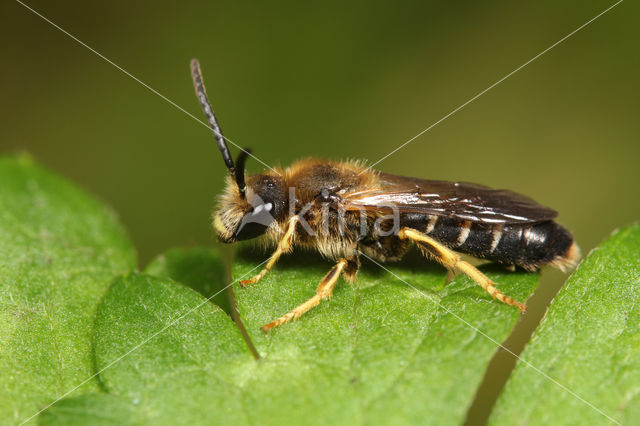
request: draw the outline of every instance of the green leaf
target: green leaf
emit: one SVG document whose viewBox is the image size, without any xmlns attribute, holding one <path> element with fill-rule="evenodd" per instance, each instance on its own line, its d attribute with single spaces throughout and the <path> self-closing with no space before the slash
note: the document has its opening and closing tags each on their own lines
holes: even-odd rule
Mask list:
<svg viewBox="0 0 640 426">
<path fill-rule="evenodd" d="M 490 420 L 491 424 L 610 424 L 608 416 L 623 424 L 632 424 L 640 418 L 640 227 L 636 224 L 615 233 L 590 253 L 554 300 L 546 316 L 520 357 L 553 379 L 555 383 L 521 361 L 517 365 L 500 398 Z"/>
<path fill-rule="evenodd" d="M 135 254 L 130 242 L 111 211 L 73 185 L 33 164 L 27 157 L 0 159 L 0 419 L 14 422 L 23 421 L 48 403 L 72 389 L 93 374 L 93 361 L 91 347 L 92 328 L 96 306 L 115 275 L 130 271 L 135 266 Z M 79 389 L 76 393 L 97 389 L 95 378 Z"/>
<path fill-rule="evenodd" d="M 195 290 L 207 298 L 212 297 L 211 301 L 230 315 L 231 307 L 227 292 L 223 291 L 229 280 L 220 279 L 225 276 L 223 263 L 216 249 L 201 247 L 192 247 L 190 248 L 174 248 L 159 256 L 148 265 L 144 272 L 161 278 L 168 278 L 181 283 Z"/>
<path fill-rule="evenodd" d="M 501 343 L 519 318 L 518 310 L 493 300 L 470 280 L 461 276 L 445 287 L 445 273 L 420 258 L 393 267 L 394 273 L 420 289 L 416 290 L 372 264 L 365 265 L 355 286 L 340 282 L 332 299 L 321 304 L 294 323 L 280 327 L 265 335 L 258 328 L 311 296 L 331 264 L 319 261 L 315 256 L 292 255 L 283 260 L 259 283 L 245 289 L 236 288 L 236 298 L 248 332 L 263 358 L 255 361 L 235 324 L 222 311 L 192 290 L 169 280 L 135 274 L 114 284 L 100 306 L 96 323 L 96 359 L 106 391 L 140 410 L 140 417 L 151 423 L 180 423 L 235 424 L 333 424 L 415 422 L 461 424 L 496 347 L 482 332 Z M 532 292 L 539 278 L 538 274 L 510 273 L 491 267 L 485 270 L 508 293 L 523 300 Z M 234 277 L 246 276 L 264 259 L 244 254 L 235 262 Z"/>
<path fill-rule="evenodd" d="M 96 365 L 106 390 L 139 409 L 142 416 L 151 423 L 175 424 L 178 418 L 181 424 L 208 424 L 212 422 L 235 424 L 247 422 L 239 395 L 240 389 L 236 381 L 253 369 L 255 364 L 238 329 L 226 313 L 191 289 L 169 280 L 146 275 L 134 274 L 116 281 L 109 290 L 97 312 L 95 341 Z"/>
<path fill-rule="evenodd" d="M 40 425 L 59 426 L 73 425 L 78 426 L 127 425 L 143 425 L 145 421 L 140 410 L 136 407 L 114 396 L 103 393 L 94 393 L 71 398 L 63 399 L 42 413 L 38 419 Z"/>
<path fill-rule="evenodd" d="M 366 260 L 355 285 L 339 283 L 330 301 L 325 301 L 293 323 L 282 326 L 265 335 L 258 328 L 288 311 L 314 294 L 316 285 L 332 265 L 312 257 L 294 256 L 283 260 L 260 282 L 245 289 L 236 288 L 239 309 L 251 338 L 263 357 L 260 367 L 245 385 L 245 405 L 251 406 L 251 421 L 259 423 L 260 419 L 291 424 L 305 421 L 373 424 L 414 423 L 461 424 L 489 362 L 497 348 L 483 333 L 500 343 L 508 336 L 520 315 L 518 310 L 495 301 L 466 276 L 459 276 L 445 288 L 445 275 L 442 269 L 417 256 L 389 267 L 399 279 Z M 495 267 L 482 268 L 506 293 L 525 301 L 533 290 L 539 278 L 538 274 L 510 273 Z M 251 270 L 263 259 L 255 257 L 248 260 L 242 259 L 235 264 L 234 277 L 254 274 Z"/>
</svg>

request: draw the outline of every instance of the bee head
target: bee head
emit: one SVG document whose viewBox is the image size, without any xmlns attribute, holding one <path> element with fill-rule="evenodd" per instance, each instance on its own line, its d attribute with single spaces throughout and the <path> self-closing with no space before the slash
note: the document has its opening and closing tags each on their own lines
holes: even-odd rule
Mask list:
<svg viewBox="0 0 640 426">
<path fill-rule="evenodd" d="M 276 175 L 254 175 L 245 180 L 245 162 L 250 153 L 250 149 L 243 149 L 234 163 L 227 145 L 208 98 L 203 82 L 199 62 L 195 59 L 191 60 L 191 72 L 196 93 L 199 101 L 209 125 L 213 133 L 225 164 L 231 175 L 227 179 L 226 189 L 219 201 L 218 210 L 214 216 L 214 227 L 221 242 L 231 242 L 255 238 L 264 234 L 271 225 L 284 217 L 287 203 L 286 185 L 283 179 Z"/>
<path fill-rule="evenodd" d="M 287 197 L 285 181 L 277 175 L 252 175 L 247 178 L 245 191 L 241 192 L 234 179 L 228 176 L 226 188 L 219 200 L 217 210 L 214 215 L 214 228 L 220 241 L 227 243 L 255 238 L 264 234 L 270 226 L 277 226 L 277 222 L 281 220 L 286 216 L 287 206 Z"/>
</svg>

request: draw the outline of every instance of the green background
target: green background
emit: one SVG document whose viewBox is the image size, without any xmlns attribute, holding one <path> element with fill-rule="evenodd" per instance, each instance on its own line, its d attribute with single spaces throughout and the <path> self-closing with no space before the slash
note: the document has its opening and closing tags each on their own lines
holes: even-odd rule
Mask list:
<svg viewBox="0 0 640 426">
<path fill-rule="evenodd" d="M 286 165 L 303 156 L 377 160 L 613 4 L 605 1 L 569 2 L 358 2 L 311 5 L 294 2 L 96 2 L 32 0 L 29 5 L 201 120 L 187 65 L 192 56 L 201 60 L 208 90 L 226 136 L 242 146 L 249 146 L 265 163 Z M 627 0 L 377 166 L 382 171 L 428 178 L 471 181 L 518 191 L 560 211 L 559 221 L 572 230 L 585 253 L 615 228 L 638 219 L 639 90 L 640 73 L 638 5 Z M 77 182 L 115 207 L 139 250 L 141 265 L 170 246 L 213 243 L 210 214 L 226 173 L 209 130 L 17 3 L 7 0 L 0 5 L 0 35 L 3 43 L 0 81 L 0 153 L 30 152 L 39 162 Z M 530 315 L 509 344 L 518 351 L 563 278 L 560 273 L 543 274 L 543 291 L 538 291 Z M 507 362 L 498 355 L 486 386 L 499 387 Z M 480 397 L 473 409 L 480 411 L 491 402 Z M 249 171 L 260 171 L 262 166 L 252 160 Z"/>
</svg>

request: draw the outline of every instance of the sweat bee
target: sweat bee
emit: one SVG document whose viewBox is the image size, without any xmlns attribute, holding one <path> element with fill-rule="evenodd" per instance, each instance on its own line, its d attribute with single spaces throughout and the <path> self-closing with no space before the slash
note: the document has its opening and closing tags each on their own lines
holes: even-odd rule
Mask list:
<svg viewBox="0 0 640 426">
<path fill-rule="evenodd" d="M 263 327 L 263 332 L 296 319 L 323 300 L 329 298 L 341 274 L 349 283 L 355 280 L 360 264 L 360 254 L 382 262 L 400 260 L 414 243 L 427 258 L 434 259 L 448 269 L 466 274 L 494 298 L 525 311 L 527 306 L 498 290 L 495 283 L 475 267 L 461 258 L 456 252 L 499 263 L 511 268 L 519 267 L 532 272 L 548 264 L 563 270 L 574 266 L 581 254 L 570 232 L 553 220 L 558 213 L 525 196 L 506 190 L 497 190 L 471 183 L 420 179 L 388 174 L 368 169 L 361 162 L 343 162 L 309 159 L 299 161 L 284 169 L 277 169 L 245 177 L 245 163 L 251 151 L 243 149 L 234 163 L 206 93 L 198 60 L 192 59 L 191 70 L 195 91 L 229 172 L 224 193 L 219 198 L 213 225 L 220 241 L 229 243 L 261 237 L 276 247 L 263 269 L 252 278 L 241 282 L 243 286 L 256 283 L 270 271 L 282 254 L 291 252 L 294 246 L 312 249 L 336 263 L 322 279 L 313 297 Z"/>
</svg>

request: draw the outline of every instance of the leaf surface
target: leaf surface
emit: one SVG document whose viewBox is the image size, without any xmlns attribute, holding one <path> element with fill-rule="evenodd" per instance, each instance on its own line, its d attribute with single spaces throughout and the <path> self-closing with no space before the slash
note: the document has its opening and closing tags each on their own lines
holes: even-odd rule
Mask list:
<svg viewBox="0 0 640 426">
<path fill-rule="evenodd" d="M 27 156 L 16 158 L 0 158 L 0 418 L 14 422 L 24 421 L 45 405 L 78 385 L 93 374 L 93 359 L 91 347 L 95 309 L 113 278 L 134 268 L 135 254 L 132 245 L 112 212 L 99 202 L 65 180 L 33 164 Z M 79 393 L 97 389 L 95 378 L 79 389 Z"/>
<path fill-rule="evenodd" d="M 242 376 L 255 368 L 255 363 L 238 329 L 226 313 L 193 290 L 170 280 L 139 274 L 133 274 L 117 281 L 109 290 L 99 308 L 96 321 L 96 365 L 105 388 L 111 394 L 137 408 L 140 416 L 152 424 L 207 424 L 213 423 L 246 424 L 238 382 Z"/>
<path fill-rule="evenodd" d="M 282 260 L 260 283 L 246 288 L 235 288 L 238 307 L 250 337 L 262 356 L 255 361 L 236 325 L 220 309 L 189 288 L 166 279 L 134 274 L 113 285 L 100 307 L 96 324 L 96 357 L 98 369 L 109 367 L 100 374 L 106 391 L 138 409 L 136 417 L 150 423 L 192 422 L 199 424 L 354 424 L 389 424 L 397 422 L 460 424 L 497 346 L 482 333 L 501 343 L 519 318 L 518 310 L 494 301 L 466 277 L 459 277 L 445 287 L 445 273 L 419 258 L 393 267 L 393 272 L 419 289 L 414 289 L 371 263 L 364 267 L 355 286 L 340 282 L 332 299 L 321 304 L 296 321 L 265 334 L 258 328 L 313 295 L 317 283 L 331 266 L 314 256 L 294 255 Z M 537 274 L 506 272 L 490 266 L 486 271 L 507 293 L 524 300 L 532 292 L 539 278 Z M 244 254 L 234 261 L 234 278 L 249 277 L 263 258 Z"/>
<path fill-rule="evenodd" d="M 623 424 L 632 424 L 640 419 L 640 226 L 636 224 L 616 232 L 591 252 L 567 282 L 550 307 L 546 316 L 520 357 L 553 379 L 555 383 L 524 363 L 519 362 L 500 397 L 490 420 L 490 424 L 612 424 L 608 416 Z"/>
<path fill-rule="evenodd" d="M 260 283 L 235 291 L 240 311 L 250 336 L 263 357 L 258 373 L 250 377 L 247 388 L 253 390 L 244 394 L 246 404 L 253 407 L 251 420 L 272 419 L 276 422 L 301 422 L 309 418 L 320 423 L 326 422 L 380 424 L 414 423 L 461 424 L 487 366 L 497 347 L 509 334 L 521 314 L 518 310 L 495 301 L 467 277 L 459 276 L 445 287 L 445 274 L 439 266 L 431 265 L 423 258 L 415 256 L 400 264 L 386 265 L 393 274 L 366 260 L 354 286 L 342 282 L 337 286 L 332 299 L 311 310 L 297 321 L 283 326 L 265 335 L 259 328 L 313 295 L 318 282 L 332 265 L 302 256 L 283 260 Z M 525 301 L 533 290 L 539 278 L 538 274 L 507 272 L 495 267 L 483 268 L 506 293 Z M 261 259 L 241 261 L 235 263 L 234 278 L 247 274 Z M 261 404 L 265 394 L 278 403 Z M 283 403 L 291 408 L 285 411 L 279 408 Z"/>
<path fill-rule="evenodd" d="M 183 284 L 195 290 L 207 298 L 211 298 L 212 302 L 222 308 L 225 312 L 230 313 L 231 307 L 227 292 L 223 291 L 229 280 L 221 280 L 225 275 L 225 269 L 217 249 L 206 247 L 191 247 L 189 248 L 177 248 L 171 249 L 152 260 L 145 269 L 145 273 L 162 278 L 170 278 Z"/>
</svg>

